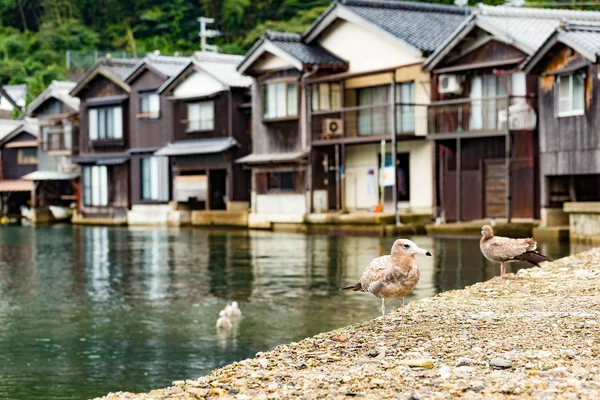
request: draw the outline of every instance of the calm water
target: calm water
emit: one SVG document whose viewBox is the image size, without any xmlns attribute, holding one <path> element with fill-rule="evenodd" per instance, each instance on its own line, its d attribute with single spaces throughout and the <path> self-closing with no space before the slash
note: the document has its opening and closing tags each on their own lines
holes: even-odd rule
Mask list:
<svg viewBox="0 0 600 400">
<path fill-rule="evenodd" d="M 389 251 L 393 238 L 312 236 L 261 232 L 206 231 L 193 229 L 150 229 L 54 226 L 46 228 L 0 227 L 0 398 L 21 399 L 78 399 L 97 396 L 116 390 L 145 391 L 170 384 L 173 380 L 195 378 L 233 361 L 245 358 L 277 345 L 378 316 L 381 302 L 370 295 L 337 291 L 340 285 L 356 283 L 369 260 Z M 427 237 L 413 237 L 418 245 L 433 252 L 434 257 L 421 257 L 421 282 L 406 301 L 411 301 L 488 279 L 499 273 L 499 267 L 486 262 L 480 254 L 477 239 L 434 239 Z M 219 337 L 214 326 L 218 313 L 230 300 L 237 300 L 244 315 L 231 336 Z M 541 250 L 556 258 L 585 248 L 570 249 L 567 243 L 559 246 L 541 246 Z"/>
</svg>

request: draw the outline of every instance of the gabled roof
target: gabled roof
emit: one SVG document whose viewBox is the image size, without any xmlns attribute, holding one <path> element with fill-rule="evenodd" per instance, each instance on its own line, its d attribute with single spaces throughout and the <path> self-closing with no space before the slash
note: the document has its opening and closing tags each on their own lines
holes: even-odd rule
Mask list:
<svg viewBox="0 0 600 400">
<path fill-rule="evenodd" d="M 188 76 L 191 71 L 202 71 L 218 81 L 225 86 L 230 87 L 249 87 L 252 83 L 252 79 L 246 76 L 241 75 L 236 69 L 237 65 L 243 58 L 243 56 L 213 53 L 196 52 L 191 60 L 181 68 L 178 74 L 172 76 L 159 88 L 158 92 L 161 93 L 179 83 Z"/>
<path fill-rule="evenodd" d="M 333 3 L 313 24 L 303 35 L 305 43 L 310 43 L 333 22 L 339 18 L 352 22 L 378 33 L 400 41 L 421 52 L 430 53 L 443 43 L 464 20 L 470 12 L 469 8 L 405 1 L 381 0 L 340 0 Z"/>
<path fill-rule="evenodd" d="M 0 146 L 2 146 L 11 140 L 15 137 L 24 132 L 30 134 L 35 137 L 39 136 L 38 135 L 38 128 L 37 124 L 38 120 L 33 118 L 25 118 L 25 119 L 17 121 L 17 125 L 12 127 L 12 129 L 7 132 L 1 137 L 0 142 Z"/>
<path fill-rule="evenodd" d="M 253 45 L 237 68 L 240 73 L 245 73 L 260 56 L 266 53 L 270 53 L 287 61 L 298 70 L 302 70 L 306 66 L 313 65 L 339 67 L 345 67 L 348 63 L 332 54 L 317 44 L 307 44 L 302 41 L 302 37 L 298 34 L 266 31 L 264 35 Z"/>
<path fill-rule="evenodd" d="M 5 91 L 4 87 L 0 86 L 0 96 L 5 98 L 15 109 L 22 110 L 22 106 L 21 106 Z"/>
<path fill-rule="evenodd" d="M 17 107 L 21 109 L 26 106 L 27 84 L 20 84 L 18 85 L 3 85 L 2 88 L 7 95 L 16 103 Z"/>
<path fill-rule="evenodd" d="M 164 56 L 149 54 L 135 65 L 123 79 L 127 84 L 131 84 L 139 75 L 146 68 L 156 73 L 164 79 L 167 79 L 179 73 L 192 59 L 188 57 Z"/>
<path fill-rule="evenodd" d="M 123 81 L 129 73 L 140 61 L 136 59 L 100 59 L 94 66 L 87 70 L 85 74 L 79 79 L 74 87 L 69 94 L 72 96 L 76 96 L 89 82 L 99 75 L 103 76 L 122 88 L 124 91 L 129 92 L 130 90 L 129 86 Z"/>
<path fill-rule="evenodd" d="M 59 81 L 53 80 L 49 86 L 36 98 L 27 106 L 27 115 L 31 116 L 32 113 L 39 107 L 51 98 L 53 98 L 63 103 L 69 107 L 74 111 L 79 111 L 80 100 L 78 98 L 70 96 L 69 93 L 75 86 L 75 82 L 67 81 Z"/>
<path fill-rule="evenodd" d="M 528 73 L 539 63 L 551 48 L 557 43 L 561 43 L 573 49 L 592 62 L 596 63 L 600 62 L 600 24 L 581 24 L 565 22 L 558 28 L 555 31 L 537 51 L 525 60 L 521 66 L 524 71 Z"/>
<path fill-rule="evenodd" d="M 24 120 L 1 119 L 0 120 L 0 141 L 24 123 Z"/>
<path fill-rule="evenodd" d="M 559 9 L 545 9 L 498 6 L 488 6 L 479 3 L 468 20 L 464 21 L 461 25 L 425 62 L 423 67 L 426 71 L 430 71 L 466 36 L 476 28 L 482 29 L 501 41 L 512 45 L 529 55 L 535 53 L 553 33 L 563 20 L 567 19 L 581 21 L 600 22 L 600 12 Z"/>
</svg>

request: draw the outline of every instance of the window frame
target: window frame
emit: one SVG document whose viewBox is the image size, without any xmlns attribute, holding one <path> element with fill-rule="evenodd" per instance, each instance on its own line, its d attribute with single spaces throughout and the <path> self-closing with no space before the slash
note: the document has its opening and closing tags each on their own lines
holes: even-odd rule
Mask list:
<svg viewBox="0 0 600 400">
<path fill-rule="evenodd" d="M 169 201 L 169 186 L 168 177 L 169 173 L 168 164 L 168 157 L 158 156 L 148 156 L 140 158 L 140 201 L 148 203 L 161 203 Z M 146 192 L 148 183 L 150 183 L 150 189 L 149 196 L 145 196 L 149 193 Z M 150 168 L 147 176 L 145 177 L 148 166 Z"/>
<path fill-rule="evenodd" d="M 416 95 L 416 85 L 414 80 L 410 81 L 396 83 L 395 92 L 396 134 L 414 133 L 416 130 L 415 109 Z M 404 99 L 404 94 L 408 94 L 409 99 Z"/>
<path fill-rule="evenodd" d="M 569 72 L 571 73 L 558 74 L 555 81 L 556 93 L 555 101 L 556 107 L 556 117 L 561 118 L 585 115 L 585 96 L 586 74 L 582 72 Z M 582 109 L 574 109 L 574 101 L 575 97 L 574 88 L 574 80 L 576 76 L 580 76 L 582 80 L 581 88 L 582 88 L 581 94 L 582 98 Z M 565 111 L 561 111 L 561 100 L 566 98 L 561 96 L 561 83 L 567 76 L 569 80 L 569 97 L 565 97 L 570 101 L 569 109 Z"/>
<path fill-rule="evenodd" d="M 139 113 L 135 116 L 139 119 L 153 120 L 154 119 L 160 119 L 160 96 L 158 93 L 150 91 L 139 92 L 138 109 Z M 151 109 L 153 104 L 157 107 L 154 111 Z M 151 102 L 151 97 L 156 99 L 155 103 Z M 146 111 L 144 108 L 145 104 L 148 108 Z"/>
<path fill-rule="evenodd" d="M 266 178 L 266 189 L 267 193 L 295 193 L 296 189 L 295 181 L 296 177 L 295 175 L 295 171 L 268 171 Z M 282 180 L 281 175 L 286 175 L 291 181 L 291 187 L 282 187 Z M 272 186 L 272 178 L 276 178 L 278 181 L 276 187 Z"/>
<path fill-rule="evenodd" d="M 83 167 L 83 203 L 85 207 L 107 207 L 109 203 L 108 168 L 104 165 L 90 165 Z"/>
<path fill-rule="evenodd" d="M 38 155 L 37 148 L 35 147 L 23 147 L 25 148 L 21 148 L 17 149 L 17 164 L 20 165 L 26 166 L 27 165 L 37 165 L 38 163 Z M 35 156 L 31 155 L 27 156 L 23 155 L 25 151 L 31 151 L 35 152 Z"/>
<path fill-rule="evenodd" d="M 121 105 L 116 106 L 92 107 L 88 108 L 88 137 L 91 142 L 115 141 L 119 141 L 123 140 L 124 127 L 123 108 Z M 117 125 L 116 116 L 119 115 L 119 122 Z M 108 127 L 110 127 L 110 131 L 109 133 Z M 96 121 L 93 122 L 95 117 Z"/>
<path fill-rule="evenodd" d="M 186 121 L 187 122 L 186 133 L 203 132 L 211 132 L 215 130 L 216 119 L 215 116 L 215 100 L 205 100 L 203 101 L 195 101 L 186 103 L 187 118 Z M 205 119 L 207 120 L 200 119 L 192 121 L 190 118 L 190 108 L 195 106 L 199 106 L 198 114 L 201 118 L 202 112 L 202 107 L 210 106 L 212 114 L 212 119 Z M 202 123 L 205 122 L 212 122 L 210 128 L 203 128 Z M 192 123 L 197 123 L 199 127 L 192 127 Z"/>
<path fill-rule="evenodd" d="M 263 121 L 290 120 L 298 119 L 299 115 L 298 81 L 294 80 L 284 80 L 286 81 L 265 82 L 262 89 L 263 103 Z M 283 93 L 279 93 L 281 88 L 284 88 Z M 279 101 L 279 97 L 283 97 L 283 101 Z M 274 95 L 275 101 L 270 100 Z M 289 111 L 293 109 L 293 114 Z M 275 109 L 270 110 L 271 106 Z"/>
<path fill-rule="evenodd" d="M 336 111 L 341 110 L 341 98 L 342 100 L 341 86 L 341 82 L 322 82 L 320 83 L 315 83 L 311 85 L 311 110 L 315 112 Z M 327 108 L 322 104 L 326 98 Z M 332 89 L 337 86 L 337 91 Z M 327 91 L 326 95 L 322 92 Z"/>
</svg>

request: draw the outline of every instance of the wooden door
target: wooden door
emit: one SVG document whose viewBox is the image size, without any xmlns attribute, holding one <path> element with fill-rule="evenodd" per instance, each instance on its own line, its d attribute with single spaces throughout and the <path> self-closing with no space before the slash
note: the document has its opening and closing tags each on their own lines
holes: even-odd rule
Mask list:
<svg viewBox="0 0 600 400">
<path fill-rule="evenodd" d="M 504 159 L 489 159 L 484 160 L 485 180 L 484 192 L 485 202 L 485 217 L 490 218 L 502 218 L 506 216 L 506 165 Z"/>
</svg>

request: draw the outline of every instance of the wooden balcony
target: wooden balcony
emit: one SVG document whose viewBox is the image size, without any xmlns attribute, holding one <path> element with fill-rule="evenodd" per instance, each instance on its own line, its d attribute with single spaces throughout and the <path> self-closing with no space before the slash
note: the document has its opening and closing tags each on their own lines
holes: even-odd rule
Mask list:
<svg viewBox="0 0 600 400">
<path fill-rule="evenodd" d="M 322 145 L 338 143 L 350 143 L 373 142 L 391 138 L 394 124 L 397 137 L 404 137 L 409 138 L 418 135 L 423 136 L 427 134 L 427 105 L 398 103 L 394 105 L 386 104 L 357 106 L 341 108 L 336 110 L 320 111 L 313 111 L 311 115 L 311 132 L 313 145 Z"/>
<path fill-rule="evenodd" d="M 433 139 L 468 137 L 477 137 L 491 135 L 503 135 L 510 131 L 530 131 L 536 129 L 537 119 L 535 108 L 536 98 L 523 96 L 498 96 L 478 99 L 459 99 L 436 102 L 429 105 L 428 110 L 428 138 Z"/>
</svg>

